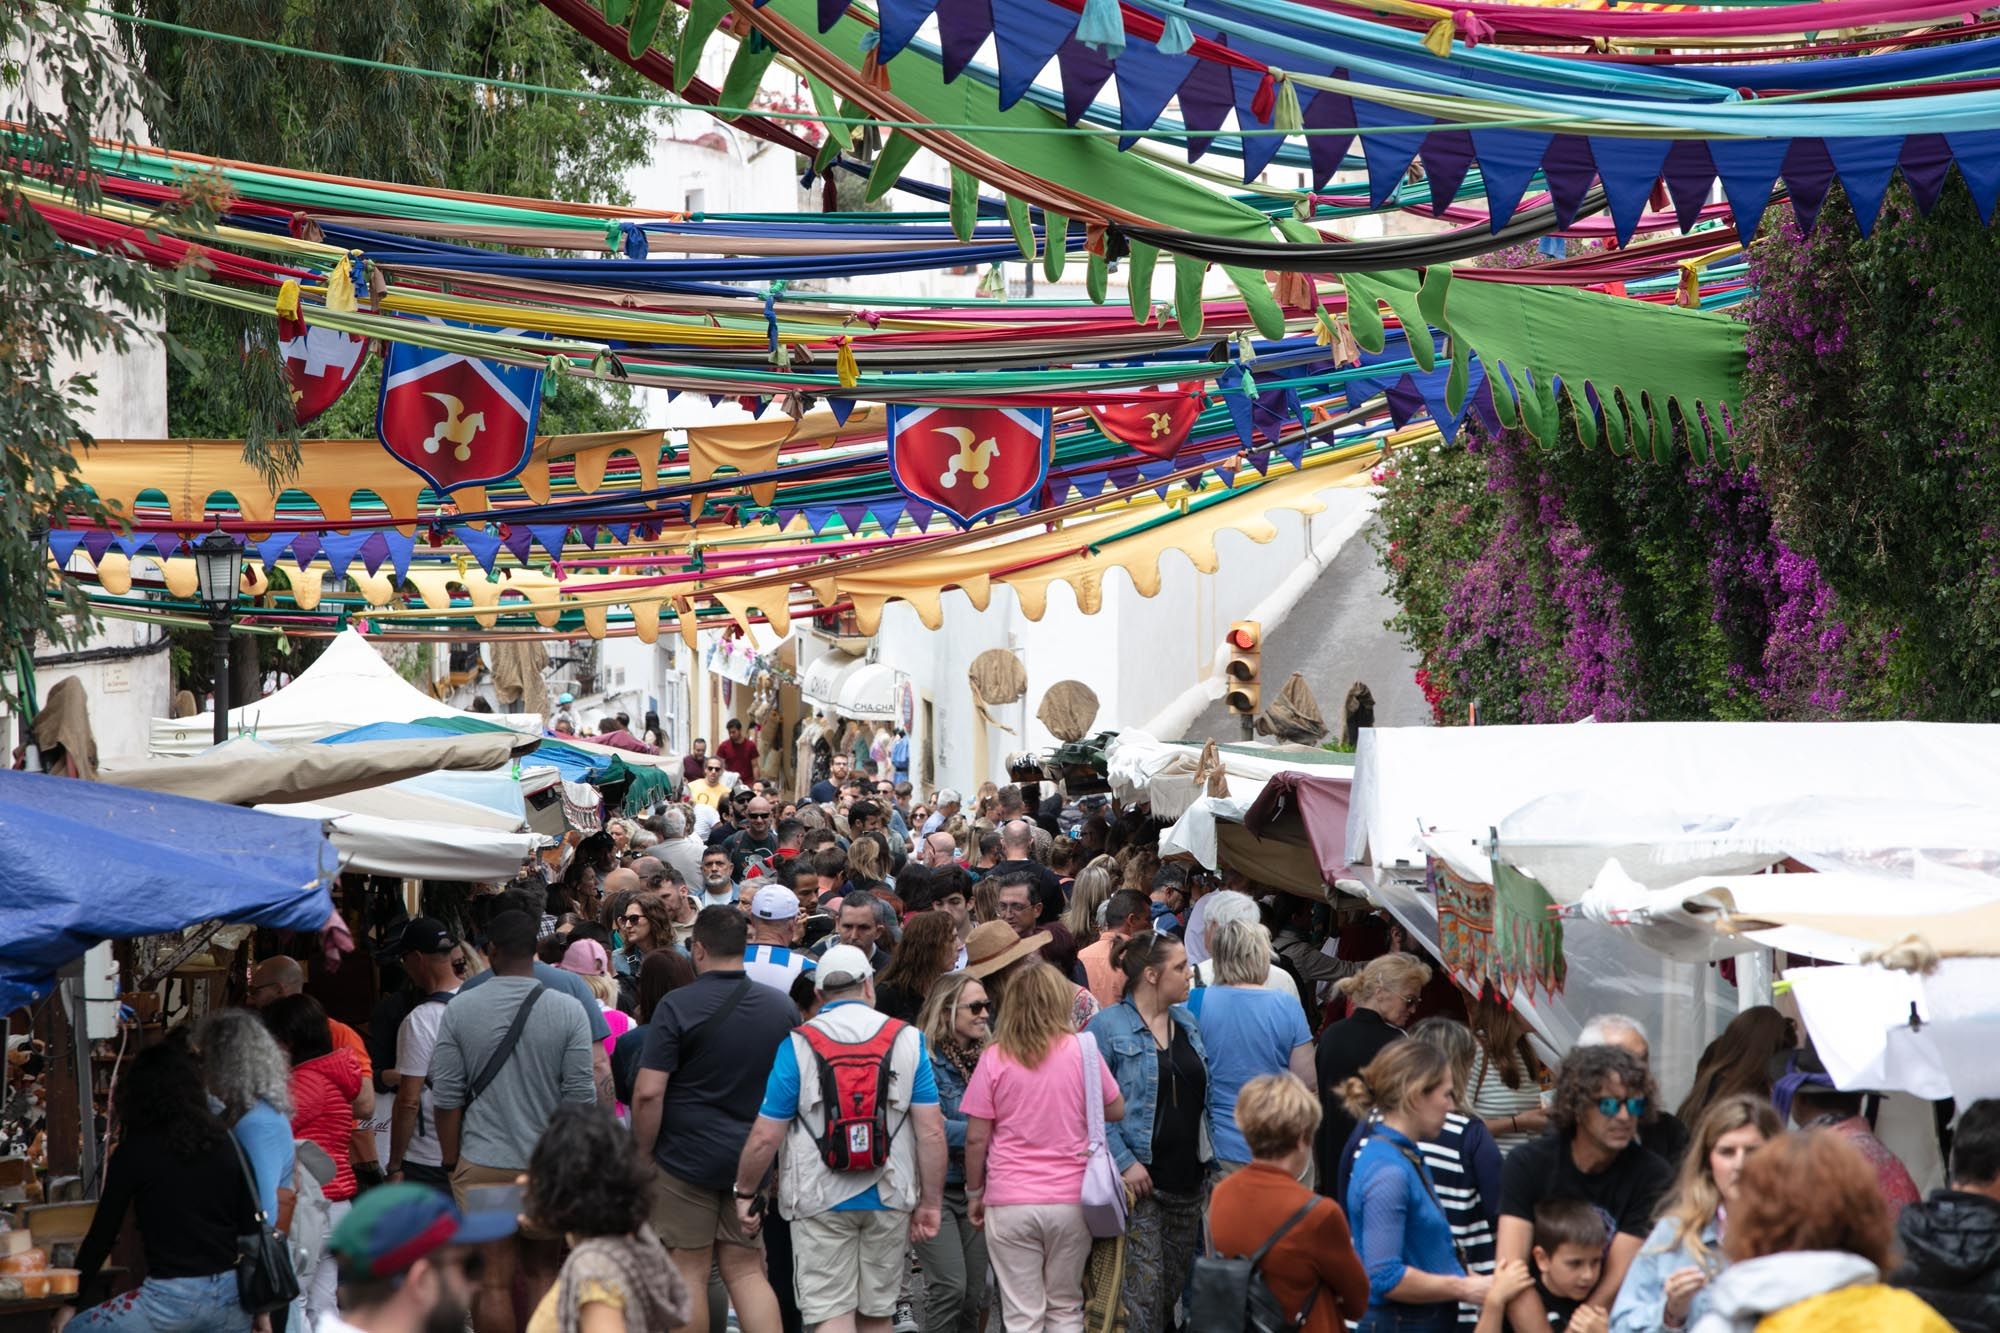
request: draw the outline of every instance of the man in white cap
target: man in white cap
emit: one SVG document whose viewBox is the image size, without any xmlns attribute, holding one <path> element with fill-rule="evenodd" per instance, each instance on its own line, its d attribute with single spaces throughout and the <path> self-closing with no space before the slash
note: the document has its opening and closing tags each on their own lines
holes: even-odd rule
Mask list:
<svg viewBox="0 0 2000 1333">
<path fill-rule="evenodd" d="M 773 987 L 789 996 L 793 983 L 801 974 L 812 975 L 815 970 L 815 961 L 808 953 L 793 948 L 798 934 L 799 903 L 796 895 L 789 889 L 774 884 L 757 890 L 751 901 L 748 944 L 744 956 L 744 970 L 751 979 Z"/>
<path fill-rule="evenodd" d="M 815 980 L 822 1008 L 777 1050 L 758 1115 L 738 1162 L 734 1187 L 741 1227 L 752 1234 L 762 1223 L 765 1180 L 782 1144 L 779 1211 L 792 1226 L 797 1305 L 805 1325 L 888 1333 L 895 1313 L 909 1246 L 936 1236 L 948 1155 L 934 1072 L 919 1030 L 874 1010 L 873 969 L 862 950 L 842 943 L 821 955 Z M 825 1105 L 826 1083 L 837 1087 L 839 1107 Z"/>
</svg>

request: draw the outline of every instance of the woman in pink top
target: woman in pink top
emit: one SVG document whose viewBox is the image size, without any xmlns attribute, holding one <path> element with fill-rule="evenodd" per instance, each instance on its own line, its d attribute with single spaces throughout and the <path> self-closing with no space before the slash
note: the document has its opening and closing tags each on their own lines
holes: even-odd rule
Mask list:
<svg viewBox="0 0 2000 1333">
<path fill-rule="evenodd" d="M 616 1007 L 617 987 L 608 953 L 601 943 L 584 938 L 569 945 L 560 964 L 562 969 L 583 977 L 603 1011 L 610 1032 L 604 1042 L 607 1058 L 614 1054 L 618 1041 L 633 1025 L 633 1019 Z M 627 1114 L 626 1104 L 616 1103 L 616 1113 L 622 1120 Z"/>
<path fill-rule="evenodd" d="M 1122 1119 L 1125 1107 L 1117 1083 L 1101 1059 L 1095 1062 L 1096 1078 L 1085 1086 L 1083 1048 L 1070 1015 L 1075 987 L 1051 967 L 1038 962 L 1010 977 L 992 1042 L 982 1054 L 960 1106 L 967 1119 L 965 1174 L 968 1220 L 987 1231 L 989 1258 L 999 1283 L 1006 1333 L 1079 1333 L 1083 1328 L 1083 1278 L 1092 1240 L 1080 1204 L 1087 1151 L 1087 1097 L 1102 1098 L 1106 1122 Z"/>
</svg>

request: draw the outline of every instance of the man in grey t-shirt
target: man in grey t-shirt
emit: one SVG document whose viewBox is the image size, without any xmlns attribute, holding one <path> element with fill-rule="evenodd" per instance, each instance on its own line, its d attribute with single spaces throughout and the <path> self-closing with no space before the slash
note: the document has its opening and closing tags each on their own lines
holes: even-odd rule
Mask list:
<svg viewBox="0 0 2000 1333">
<path fill-rule="evenodd" d="M 488 949 L 493 971 L 484 985 L 465 988 L 446 1006 L 429 1066 L 440 1150 L 459 1208 L 467 1209 L 469 1191 L 489 1185 L 512 1186 L 561 1102 L 595 1102 L 591 1030 L 582 1006 L 562 993 L 542 987 L 534 972 L 538 920 L 525 912 L 504 911 L 488 925 Z M 481 1331 L 513 1328 L 512 1293 L 517 1269 L 523 1273 L 531 1306 L 553 1282 L 561 1261 L 560 1247 L 525 1235 L 485 1246 L 480 1288 L 475 1300 L 474 1325 Z M 472 1087 L 497 1051 L 506 1056 L 487 1086 L 475 1096 Z M 515 1039 L 508 1038 L 516 1018 L 531 996 L 536 997 Z"/>
</svg>

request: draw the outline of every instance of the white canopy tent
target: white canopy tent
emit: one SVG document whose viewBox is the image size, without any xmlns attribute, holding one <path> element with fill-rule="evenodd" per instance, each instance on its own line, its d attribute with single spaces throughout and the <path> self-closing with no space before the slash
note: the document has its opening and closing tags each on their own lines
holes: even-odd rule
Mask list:
<svg viewBox="0 0 2000 1333">
<path fill-rule="evenodd" d="M 1199 743 L 1162 741 L 1143 730 L 1129 729 L 1112 739 L 1106 750 L 1107 776 L 1115 799 L 1124 804 L 1146 803 L 1158 819 L 1177 820 L 1206 795 L 1206 776 L 1199 769 L 1204 746 Z M 1351 757 L 1315 747 L 1287 744 L 1246 743 L 1217 746 L 1228 796 L 1248 807 L 1272 776 L 1285 770 L 1337 778 L 1351 772 Z"/>
<path fill-rule="evenodd" d="M 326 825 L 328 839 L 340 854 L 344 870 L 413 878 L 496 880 L 511 877 L 544 840 L 538 834 L 354 813 L 330 802 L 255 806 L 266 813 L 319 820 Z"/>
<path fill-rule="evenodd" d="M 289 684 L 266 697 L 230 710 L 227 724 L 232 735 L 251 733 L 270 742 L 311 741 L 374 722 L 407 722 L 426 717 L 472 717 L 513 727 L 529 734 L 539 734 L 543 719 L 539 715 L 470 714 L 438 701 L 406 681 L 359 633 L 349 628 L 333 638 L 323 655 Z M 207 749 L 213 743 L 214 713 L 180 718 L 157 718 L 152 721 L 149 751 L 160 756 L 188 755 Z"/>
</svg>

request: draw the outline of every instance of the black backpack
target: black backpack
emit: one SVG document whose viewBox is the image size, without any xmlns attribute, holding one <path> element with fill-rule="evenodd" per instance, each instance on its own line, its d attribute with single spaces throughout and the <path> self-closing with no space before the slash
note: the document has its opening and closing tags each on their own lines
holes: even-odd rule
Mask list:
<svg viewBox="0 0 2000 1333">
<path fill-rule="evenodd" d="M 1271 1249 L 1322 1201 L 1316 1196 L 1309 1199 L 1249 1257 L 1197 1257 L 1193 1269 L 1190 1326 L 1205 1333 L 1286 1333 L 1304 1326 L 1320 1293 L 1317 1284 L 1296 1317 L 1288 1316 L 1261 1274 L 1261 1264 Z"/>
</svg>

